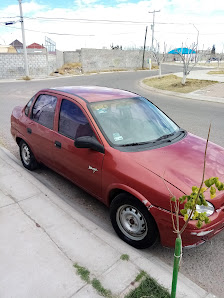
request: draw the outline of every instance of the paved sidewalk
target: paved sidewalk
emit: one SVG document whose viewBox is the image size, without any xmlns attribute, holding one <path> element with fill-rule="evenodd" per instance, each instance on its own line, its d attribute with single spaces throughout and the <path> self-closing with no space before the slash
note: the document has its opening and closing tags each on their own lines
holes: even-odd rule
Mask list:
<svg viewBox="0 0 224 298">
<path fill-rule="evenodd" d="M 206 69 L 202 70 L 195 70 L 191 71 L 187 78 L 192 79 L 209 80 L 213 81 L 224 82 L 224 75 L 222 74 L 208 74 L 209 71 L 214 71 L 217 69 Z M 177 72 L 179 73 L 175 73 L 173 74 L 181 77 L 183 76 L 183 72 Z"/>
<path fill-rule="evenodd" d="M 115 234 L 111 235 L 81 215 L 25 170 L 11 153 L 0 146 L 0 245 L 1 249 L 0 258 L 0 298 L 15 298 L 39 298 L 100 297 L 96 290 L 89 284 L 85 283 L 76 272 L 72 264 L 76 263 L 87 268 L 91 273 L 91 278 L 96 277 L 106 289 L 110 289 L 114 296 L 121 297 L 134 286 L 130 285 L 140 271 L 144 270 L 166 288 L 170 288 L 172 276 L 172 269 L 149 253 L 147 258 L 141 256 L 139 251 L 122 242 Z M 178 281 L 178 297 L 201 298 L 215 297 L 199 287 L 180 273 Z M 127 253 L 130 257 L 130 261 L 121 261 L 120 256 Z"/>
</svg>

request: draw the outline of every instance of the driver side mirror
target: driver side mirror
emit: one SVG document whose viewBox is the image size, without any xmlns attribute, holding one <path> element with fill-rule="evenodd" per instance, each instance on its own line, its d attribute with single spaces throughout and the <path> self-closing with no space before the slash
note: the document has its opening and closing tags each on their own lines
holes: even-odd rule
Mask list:
<svg viewBox="0 0 224 298">
<path fill-rule="evenodd" d="M 88 148 L 99 152 L 101 153 L 105 153 L 104 146 L 99 143 L 94 137 L 86 136 L 81 136 L 83 137 L 78 137 L 74 142 L 74 146 L 77 148 Z"/>
</svg>

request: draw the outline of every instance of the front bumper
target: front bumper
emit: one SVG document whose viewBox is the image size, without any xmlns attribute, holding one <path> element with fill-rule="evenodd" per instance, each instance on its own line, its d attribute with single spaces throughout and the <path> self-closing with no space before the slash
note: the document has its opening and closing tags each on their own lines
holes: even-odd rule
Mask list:
<svg viewBox="0 0 224 298">
<path fill-rule="evenodd" d="M 224 205 L 221 208 L 215 211 L 213 215 L 209 217 L 211 222 L 208 224 L 203 224 L 203 227 L 199 229 L 196 226 L 196 221 L 194 220 L 189 221 L 187 227 L 181 236 L 182 242 L 183 247 L 193 247 L 201 244 L 210 239 L 218 233 L 224 229 Z M 168 211 L 154 206 L 150 206 L 150 212 L 154 218 L 157 224 L 159 230 L 161 245 L 169 247 L 174 247 L 175 245 L 176 234 L 174 233 L 172 224 L 171 213 Z M 180 227 L 184 226 L 184 221 L 182 216 L 180 216 Z"/>
</svg>

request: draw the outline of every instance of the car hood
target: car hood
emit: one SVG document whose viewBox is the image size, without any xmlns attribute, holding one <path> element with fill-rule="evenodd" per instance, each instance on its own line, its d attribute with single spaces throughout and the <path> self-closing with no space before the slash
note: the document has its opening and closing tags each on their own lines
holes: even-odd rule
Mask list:
<svg viewBox="0 0 224 298">
<path fill-rule="evenodd" d="M 202 178 L 204 162 L 204 155 L 206 143 L 206 140 L 203 139 L 188 133 L 185 138 L 178 142 L 164 147 L 146 151 L 127 153 L 131 155 L 130 158 L 143 167 L 151 171 L 160 176 L 186 194 L 191 193 L 192 186 L 200 186 Z M 211 177 L 218 177 L 223 181 L 224 171 L 224 148 L 209 142 L 208 145 L 206 159 L 205 180 Z"/>
</svg>

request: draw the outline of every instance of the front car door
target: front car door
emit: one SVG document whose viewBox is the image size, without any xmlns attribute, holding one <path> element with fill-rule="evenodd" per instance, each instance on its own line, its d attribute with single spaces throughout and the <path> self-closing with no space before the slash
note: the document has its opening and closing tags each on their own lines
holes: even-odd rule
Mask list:
<svg viewBox="0 0 224 298">
<path fill-rule="evenodd" d="M 64 96 L 61 100 L 58 121 L 58 131 L 54 132 L 53 142 L 55 144 L 53 152 L 53 156 L 55 160 L 55 164 L 56 170 L 68 178 L 76 184 L 95 196 L 101 198 L 102 192 L 101 194 L 102 167 L 104 156 L 102 153 L 89 149 L 81 149 L 74 146 L 75 139 L 82 136 L 92 136 L 99 140 L 96 135 L 93 127 L 90 123 L 82 107 L 75 101 L 65 97 Z"/>
</svg>

